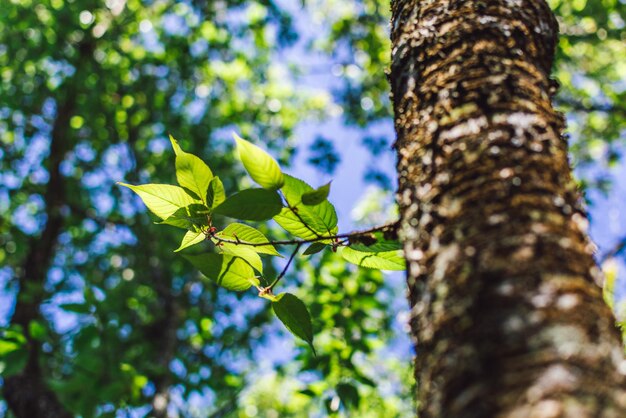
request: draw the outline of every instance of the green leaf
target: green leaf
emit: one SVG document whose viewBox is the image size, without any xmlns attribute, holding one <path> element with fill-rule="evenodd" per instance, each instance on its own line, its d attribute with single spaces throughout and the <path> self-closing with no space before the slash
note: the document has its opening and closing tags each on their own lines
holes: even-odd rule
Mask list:
<svg viewBox="0 0 626 418">
<path fill-rule="evenodd" d="M 208 208 L 201 204 L 197 203 L 179 209 L 173 214 L 166 219 L 160 222 L 156 222 L 159 224 L 165 224 L 196 232 L 203 226 L 208 226 L 208 216 L 209 212 Z"/>
<path fill-rule="evenodd" d="M 27 340 L 24 334 L 20 325 L 13 325 L 9 328 L 0 331 L 0 340 L 13 341 L 17 342 L 19 344 L 26 344 Z"/>
<path fill-rule="evenodd" d="M 615 286 L 617 275 L 617 264 L 611 260 L 602 264 L 602 268 L 605 278 L 603 286 L 603 297 L 606 304 L 612 309 L 614 309 L 615 299 Z"/>
<path fill-rule="evenodd" d="M 201 231 L 196 232 L 192 231 L 188 231 L 184 236 L 180 245 L 174 252 L 178 252 L 184 249 L 199 243 L 206 239 L 205 233 Z"/>
<path fill-rule="evenodd" d="M 318 238 L 325 235 L 323 231 L 319 231 L 320 228 L 316 228 L 313 226 L 314 222 L 309 218 L 305 216 L 298 217 L 290 208 L 283 208 L 280 213 L 273 218 L 281 227 L 294 236 L 307 240 Z M 327 242 L 331 242 L 328 239 Z"/>
<path fill-rule="evenodd" d="M 197 199 L 201 199 L 205 204 L 205 194 L 213 175 L 209 167 L 198 157 L 190 153 L 184 152 L 180 147 L 175 139 L 170 134 L 170 140 L 176 155 L 175 163 L 177 180 L 180 186 L 190 191 Z"/>
<path fill-rule="evenodd" d="M 304 205 L 302 202 L 302 196 L 306 193 L 314 191 L 313 188 L 301 180 L 285 174 L 285 184 L 282 189 L 282 191 L 290 207 L 291 208 L 283 208 L 279 214 L 273 218 L 279 225 L 292 234 L 303 239 L 311 239 L 323 236 L 335 235 L 337 232 L 337 216 L 334 206 L 326 200 L 317 205 L 311 206 Z M 329 240 L 321 242 L 331 242 Z"/>
<path fill-rule="evenodd" d="M 277 294 L 271 305 L 276 315 L 291 333 L 307 342 L 314 352 L 313 341 L 313 330 L 310 315 L 304 303 L 298 298 L 292 294 L 288 293 Z"/>
<path fill-rule="evenodd" d="M 264 221 L 269 219 L 280 213 L 282 206 L 282 202 L 280 197 L 276 191 L 261 189 L 248 189 L 239 192 L 226 199 L 224 202 L 214 209 L 214 213 L 223 215 L 242 220 L 257 221 Z"/>
<path fill-rule="evenodd" d="M 173 138 L 173 137 L 170 133 L 169 137 L 170 141 L 176 156 L 185 153 L 179 145 L 177 140 Z"/>
<path fill-rule="evenodd" d="M 21 349 L 24 345 L 14 341 L 0 340 L 0 357 L 4 357 L 5 356 L 11 352 Z"/>
<path fill-rule="evenodd" d="M 360 397 L 357 389 L 354 385 L 347 383 L 339 383 L 336 387 L 337 394 L 342 402 L 346 408 L 352 408 L 357 409 L 360 401 Z"/>
<path fill-rule="evenodd" d="M 303 255 L 310 255 L 315 254 L 323 250 L 327 245 L 319 242 L 315 242 L 309 246 L 303 253 Z"/>
<path fill-rule="evenodd" d="M 161 219 L 167 219 L 179 209 L 199 202 L 190 196 L 183 188 L 176 186 L 164 184 L 147 184 L 138 186 L 122 183 L 117 184 L 128 188 L 138 194 L 149 210 Z"/>
<path fill-rule="evenodd" d="M 350 247 L 344 247 L 340 249 L 341 255 L 346 261 L 363 267 L 384 270 L 406 270 L 406 264 L 402 250 L 397 250 L 381 252 L 366 252 L 358 251 Z"/>
<path fill-rule="evenodd" d="M 275 190 L 281 188 L 284 183 L 283 174 L 277 162 L 266 152 L 257 146 L 247 141 L 233 133 L 233 136 L 236 142 L 239 156 L 245 168 L 254 181 L 265 189 Z"/>
<path fill-rule="evenodd" d="M 355 244 L 351 244 L 350 247 L 354 250 L 362 252 L 386 252 L 398 250 L 402 250 L 402 245 L 397 241 L 378 241 L 370 245 L 359 243 Z"/>
<path fill-rule="evenodd" d="M 225 201 L 226 197 L 224 188 L 223 184 L 218 176 L 215 176 L 210 182 L 207 189 L 206 194 L 206 203 L 208 207 L 213 209 L 218 206 Z"/>
<path fill-rule="evenodd" d="M 13 351 L 4 356 L 0 360 L 0 376 L 4 377 L 4 378 L 18 374 L 24 369 L 28 360 L 29 354 L 28 350 L 23 348 L 18 350 Z"/>
<path fill-rule="evenodd" d="M 239 240 L 243 242 L 258 244 L 268 243 L 267 245 L 253 246 L 247 246 L 244 244 L 240 244 L 240 245 L 251 249 L 258 253 L 273 255 L 282 257 L 272 244 L 271 245 L 265 235 L 253 227 L 244 224 L 236 223 L 231 223 L 222 231 L 216 234 L 218 237 L 231 240 Z"/>
<path fill-rule="evenodd" d="M 183 255 L 189 261 L 205 276 L 219 285 L 230 290 L 239 291 L 247 290 L 252 286 L 258 286 L 259 282 L 251 266 L 242 259 L 228 254 L 205 253 L 196 255 Z"/>
<path fill-rule="evenodd" d="M 47 333 L 47 329 L 46 328 L 41 321 L 32 320 L 31 322 L 30 320 L 28 327 L 30 336 L 34 339 L 37 340 L 42 341 L 45 337 Z"/>
<path fill-rule="evenodd" d="M 219 251 L 223 253 L 239 257 L 244 260 L 249 264 L 256 270 L 261 273 L 263 272 L 263 266 L 262 261 L 258 253 L 253 250 L 252 247 L 246 247 L 241 245 L 228 243 L 221 243 L 218 247 Z"/>
<path fill-rule="evenodd" d="M 82 303 L 69 303 L 65 304 L 60 304 L 59 307 L 60 308 L 66 311 L 81 314 L 86 314 L 91 312 L 90 310 L 90 306 L 86 304 Z"/>
<path fill-rule="evenodd" d="M 302 194 L 301 200 L 304 205 L 311 206 L 317 205 L 325 201 L 328 197 L 330 190 L 331 181 L 325 185 L 321 186 L 313 191 Z"/>
</svg>

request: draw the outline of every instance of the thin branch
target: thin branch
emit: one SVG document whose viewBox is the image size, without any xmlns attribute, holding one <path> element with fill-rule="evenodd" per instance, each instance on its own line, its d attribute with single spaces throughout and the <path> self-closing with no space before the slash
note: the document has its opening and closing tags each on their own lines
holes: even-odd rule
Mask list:
<svg viewBox="0 0 626 418">
<path fill-rule="evenodd" d="M 302 224 L 311 232 L 318 237 L 320 237 L 320 234 L 316 231 L 311 228 L 302 218 L 297 211 L 295 206 L 292 206 L 289 202 L 287 198 L 282 191 L 280 193 L 285 201 L 289 210 L 293 213 Z"/>
<path fill-rule="evenodd" d="M 626 248 L 626 237 L 623 237 L 613 248 L 600 257 L 599 258 L 599 263 L 601 264 L 608 260 L 617 256 Z"/>
<path fill-rule="evenodd" d="M 607 104 L 602 104 L 596 103 L 586 104 L 578 100 L 570 98 L 556 97 L 556 104 L 560 106 L 568 106 L 572 108 L 572 110 L 582 112 L 593 112 L 597 111 L 601 112 L 621 114 L 622 115 L 626 115 L 626 108 L 621 107 L 611 103 Z"/>
<path fill-rule="evenodd" d="M 299 246 L 303 244 L 317 242 L 325 240 L 338 240 L 354 238 L 369 235 L 375 232 L 386 231 L 395 231 L 397 227 L 397 222 L 391 223 L 361 231 L 355 231 L 348 233 L 339 234 L 324 236 L 319 236 L 314 238 L 306 239 L 279 240 L 260 243 L 249 242 L 238 239 L 230 239 L 217 236 L 215 232 L 208 234 L 214 239 L 219 242 L 256 247 L 272 245 L 297 245 Z"/>
<path fill-rule="evenodd" d="M 295 256 L 299 250 L 302 243 L 298 243 L 300 244 L 297 244 L 288 261 L 283 270 L 269 286 L 262 291 L 266 292 L 271 291 L 282 278 L 283 278 Z"/>
<path fill-rule="evenodd" d="M 93 213 L 91 209 L 87 210 L 73 203 L 66 203 L 66 206 L 69 208 L 71 212 L 77 215 L 83 219 L 89 219 L 93 221 L 101 227 L 106 227 L 111 225 L 128 227 L 128 222 L 121 220 L 112 219 L 99 217 Z"/>
</svg>

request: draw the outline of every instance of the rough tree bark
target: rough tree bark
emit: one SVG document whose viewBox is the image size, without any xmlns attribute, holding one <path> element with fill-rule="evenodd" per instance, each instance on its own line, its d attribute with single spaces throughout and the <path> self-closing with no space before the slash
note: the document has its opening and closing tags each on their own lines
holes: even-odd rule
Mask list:
<svg viewBox="0 0 626 418">
<path fill-rule="evenodd" d="M 544 0 L 424 0 L 392 0 L 392 54 L 391 79 L 397 138 L 401 232 L 408 263 L 408 281 L 412 334 L 416 341 L 416 373 L 420 417 L 626 417 L 625 366 L 621 342 L 611 312 L 602 299 L 598 284 L 600 273 L 592 257 L 593 247 L 585 232 L 587 222 L 568 164 L 563 118 L 550 104 L 555 88 L 549 77 L 559 27 Z"/>
</svg>

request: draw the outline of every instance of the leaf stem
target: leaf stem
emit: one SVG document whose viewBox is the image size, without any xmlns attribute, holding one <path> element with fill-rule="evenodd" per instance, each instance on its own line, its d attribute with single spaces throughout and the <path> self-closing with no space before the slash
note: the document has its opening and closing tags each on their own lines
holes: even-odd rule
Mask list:
<svg viewBox="0 0 626 418">
<path fill-rule="evenodd" d="M 271 291 L 282 278 L 283 278 L 295 256 L 299 250 L 302 244 L 303 243 L 298 243 L 295 248 L 290 257 L 287 263 L 282 271 L 274 280 L 265 290 L 267 291 Z"/>
<path fill-rule="evenodd" d="M 397 227 L 397 222 L 387 224 L 360 231 L 355 231 L 348 233 L 339 234 L 324 236 L 319 236 L 314 238 L 306 239 L 278 240 L 258 243 L 243 241 L 238 239 L 234 240 L 217 236 L 214 231 L 212 235 L 213 238 L 220 242 L 257 247 L 271 245 L 295 245 L 300 246 L 303 244 L 317 242 L 325 240 L 343 240 L 368 235 L 375 232 L 386 231 L 395 231 Z"/>
<path fill-rule="evenodd" d="M 284 200 L 287 206 L 287 207 L 306 228 L 317 237 L 321 237 L 320 233 L 319 233 L 309 226 L 300 215 L 297 210 L 297 204 L 294 206 L 291 205 L 287 198 L 281 190 L 280 193 Z"/>
</svg>

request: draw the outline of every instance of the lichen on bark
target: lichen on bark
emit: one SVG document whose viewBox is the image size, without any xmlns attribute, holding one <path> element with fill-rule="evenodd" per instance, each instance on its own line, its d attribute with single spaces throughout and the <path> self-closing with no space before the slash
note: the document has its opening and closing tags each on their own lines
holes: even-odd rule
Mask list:
<svg viewBox="0 0 626 418">
<path fill-rule="evenodd" d="M 392 0 L 392 60 L 390 78 L 394 106 L 399 180 L 398 199 L 401 215 L 400 235 L 405 247 L 412 333 L 416 346 L 419 417 L 626 417 L 625 367 L 621 342 L 610 309 L 604 304 L 598 284 L 600 273 L 593 259 L 594 248 L 586 234 L 586 219 L 568 162 L 563 118 L 550 104 L 555 84 L 549 77 L 559 27 L 544 0 L 433 1 Z"/>
</svg>

